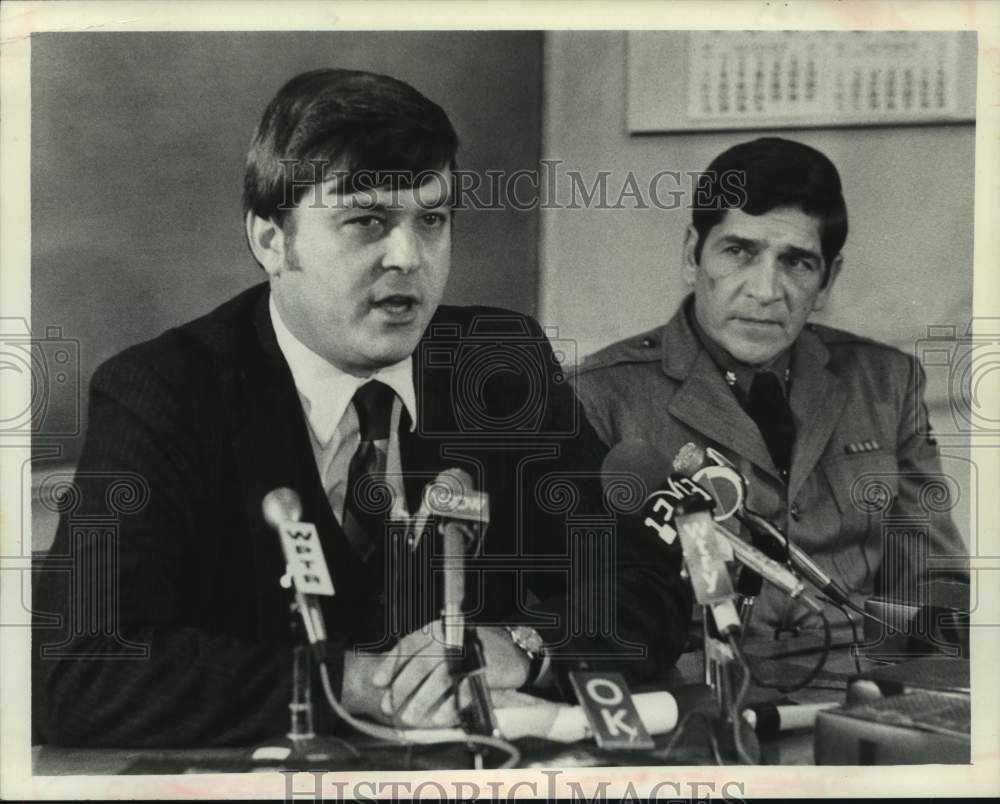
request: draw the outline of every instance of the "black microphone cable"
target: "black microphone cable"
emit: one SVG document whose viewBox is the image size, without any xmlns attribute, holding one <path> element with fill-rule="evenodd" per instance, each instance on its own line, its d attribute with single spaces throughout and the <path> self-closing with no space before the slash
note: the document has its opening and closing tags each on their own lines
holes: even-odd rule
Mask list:
<svg viewBox="0 0 1000 804">
<path fill-rule="evenodd" d="M 852 649 L 860 643 L 858 634 L 857 625 L 849 610 L 838 601 L 823 597 L 821 599 L 839 609 L 844 616 L 850 626 L 852 634 L 851 651 L 857 673 L 861 674 L 862 670 L 857 652 Z"/>
<path fill-rule="evenodd" d="M 820 656 L 816 664 L 802 680 L 789 685 L 764 681 L 752 670 L 752 666 L 748 662 L 748 667 L 751 667 L 751 677 L 754 683 L 761 687 L 785 693 L 795 692 L 808 686 L 819 674 L 825 666 L 828 660 L 832 640 L 831 627 L 828 619 L 821 609 L 817 613 L 823 621 L 824 641 Z"/>
</svg>

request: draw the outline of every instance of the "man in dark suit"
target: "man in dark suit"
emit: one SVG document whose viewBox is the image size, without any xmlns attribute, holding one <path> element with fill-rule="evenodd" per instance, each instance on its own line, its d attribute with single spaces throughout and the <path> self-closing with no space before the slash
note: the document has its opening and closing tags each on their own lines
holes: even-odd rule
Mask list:
<svg viewBox="0 0 1000 804">
<path fill-rule="evenodd" d="M 578 372 L 576 389 L 598 434 L 609 446 L 629 437 L 648 440 L 669 460 L 688 442 L 722 451 L 749 480 L 749 506 L 780 526 L 860 603 L 877 590 L 917 602 L 929 576 L 965 578 L 963 541 L 948 514 L 948 481 L 942 474 L 936 444 L 928 435 L 923 370 L 911 355 L 850 333 L 807 323 L 810 314 L 823 308 L 842 267 L 841 249 L 847 236 L 847 213 L 836 168 L 823 154 L 803 144 L 774 137 L 738 144 L 715 158 L 695 188 L 693 217 L 683 247 L 683 277 L 692 291 L 666 325 L 610 345 L 586 359 Z M 790 629 L 805 624 L 810 612 L 766 584 L 753 612 L 756 625 Z"/>
<path fill-rule="evenodd" d="M 332 683 L 348 711 L 407 725 L 448 725 L 456 721 L 452 683 L 440 641 L 441 582 L 432 533 L 394 533 L 392 519 L 419 511 L 424 486 L 448 468 L 462 468 L 489 497 L 491 518 L 479 552 L 467 560 L 466 608 L 482 644 L 490 687 L 532 689 L 561 682 L 568 666 L 612 664 L 639 679 L 671 666 L 683 645 L 691 598 L 678 576 L 679 559 L 655 539 L 619 541 L 601 502 L 598 474 L 604 451 L 565 380 L 539 325 L 528 317 L 500 309 L 439 307 L 450 266 L 452 178 L 457 137 L 444 111 L 403 82 L 367 73 L 323 69 L 298 76 L 283 87 L 265 111 L 247 158 L 244 198 L 248 244 L 268 279 L 197 320 L 123 352 L 100 367 L 91 382 L 89 432 L 50 557 L 69 558 L 70 574 L 45 573 L 39 608 L 62 616 L 62 639 L 40 632 L 49 741 L 93 746 L 246 744 L 286 730 L 291 674 L 290 591 L 279 583 L 286 566 L 278 537 L 262 516 L 262 500 L 272 490 L 287 486 L 301 497 L 302 520 L 317 525 L 336 594 L 323 600 Z M 320 700 L 320 728 L 337 728 Z"/>
</svg>

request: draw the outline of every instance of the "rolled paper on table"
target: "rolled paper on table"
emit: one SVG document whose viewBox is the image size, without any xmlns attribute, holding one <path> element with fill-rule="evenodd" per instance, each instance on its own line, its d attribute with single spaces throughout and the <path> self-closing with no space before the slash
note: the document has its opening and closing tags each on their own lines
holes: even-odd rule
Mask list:
<svg viewBox="0 0 1000 804">
<path fill-rule="evenodd" d="M 528 736 L 566 743 L 576 742 L 592 737 L 593 733 L 583 707 L 555 703 L 518 693 L 512 700 L 518 702 L 513 705 L 503 706 L 504 695 L 500 694 L 494 701 L 497 725 L 504 739 L 513 740 Z M 669 692 L 656 691 L 634 694 L 633 700 L 643 724 L 650 735 L 662 734 L 674 729 L 678 720 L 677 702 Z M 461 741 L 466 734 L 458 728 L 443 729 L 413 729 L 402 732 L 408 739 L 420 743 L 433 743 L 453 740 Z"/>
<path fill-rule="evenodd" d="M 556 704 L 543 704 L 535 706 L 519 706 L 496 709 L 498 727 L 504 737 L 511 740 L 529 736 L 567 743 L 583 740 L 593 736 L 590 724 L 582 707 Z M 673 729 L 678 721 L 678 709 L 674 696 L 664 691 L 633 694 L 635 706 L 648 733 L 652 735 L 662 734 Z"/>
</svg>

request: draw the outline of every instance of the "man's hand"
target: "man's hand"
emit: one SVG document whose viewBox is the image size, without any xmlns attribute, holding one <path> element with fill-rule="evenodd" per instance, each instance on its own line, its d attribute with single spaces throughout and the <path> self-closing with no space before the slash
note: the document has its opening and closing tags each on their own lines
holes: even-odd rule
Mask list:
<svg viewBox="0 0 1000 804">
<path fill-rule="evenodd" d="M 345 706 L 352 711 L 366 714 L 379 720 L 409 727 L 445 727 L 458 723 L 458 716 L 441 620 L 437 620 L 403 637 L 391 651 L 375 656 L 356 655 L 349 651 L 345 656 L 343 694 Z M 502 628 L 490 626 L 476 628 L 482 646 L 486 665 L 486 680 L 491 689 L 521 687 L 527 679 L 529 659 Z M 469 701 L 464 689 L 460 697 L 463 706 Z"/>
</svg>

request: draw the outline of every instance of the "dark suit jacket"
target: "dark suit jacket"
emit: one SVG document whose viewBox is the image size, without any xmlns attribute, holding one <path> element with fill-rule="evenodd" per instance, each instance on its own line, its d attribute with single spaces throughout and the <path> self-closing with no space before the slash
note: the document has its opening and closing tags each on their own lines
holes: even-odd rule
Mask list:
<svg viewBox="0 0 1000 804">
<path fill-rule="evenodd" d="M 362 643 L 388 647 L 400 633 L 386 633 L 387 612 L 398 598 L 411 626 L 438 617 L 440 596 L 428 539 L 410 582 L 424 590 L 418 601 L 357 559 L 332 513 L 316 469 L 297 392 L 269 322 L 266 285 L 243 293 L 206 316 L 114 357 L 98 369 L 91 384 L 89 431 L 50 558 L 64 560 L 69 572 L 44 572 L 37 608 L 62 616 L 62 632 L 39 631 L 48 740 L 65 744 L 174 746 L 247 743 L 286 731 L 290 681 L 289 592 L 278 585 L 285 566 L 278 537 L 263 520 L 260 501 L 272 489 L 287 485 L 301 494 L 304 520 L 317 524 L 337 594 L 324 607 L 333 650 L 331 669 L 338 689 L 342 649 Z M 683 646 L 691 599 L 678 577 L 679 560 L 654 539 L 617 540 L 613 520 L 602 512 L 598 475 L 604 448 L 586 420 L 538 324 L 526 317 L 499 309 L 441 307 L 413 356 L 419 418 L 415 434 L 402 433 L 401 448 L 409 509 L 416 512 L 424 484 L 448 466 L 463 467 L 490 496 L 491 516 L 482 557 L 467 573 L 469 614 L 477 623 L 532 623 L 564 662 L 615 663 L 636 679 L 670 667 Z M 614 626 L 595 624 L 594 611 L 616 611 Z M 608 530 L 606 550 L 583 545 Z"/>
<path fill-rule="evenodd" d="M 964 542 L 947 512 L 958 500 L 948 494 L 949 479 L 943 475 L 936 445 L 927 435 L 923 371 L 914 358 L 888 346 L 841 330 L 810 324 L 801 332 L 793 350 L 790 403 L 797 431 L 788 485 L 782 481 L 758 428 L 727 385 L 722 374 L 689 325 L 682 306 L 666 325 L 608 346 L 588 358 L 577 371 L 576 390 L 598 434 L 610 445 L 636 437 L 652 443 L 669 461 L 686 442 L 719 449 L 736 463 L 750 482 L 748 504 L 774 522 L 852 593 L 859 604 L 878 590 L 909 599 L 930 571 L 935 577 L 966 578 Z M 757 624 L 792 626 L 803 622 L 809 612 L 767 584 L 753 612 Z"/>
</svg>

